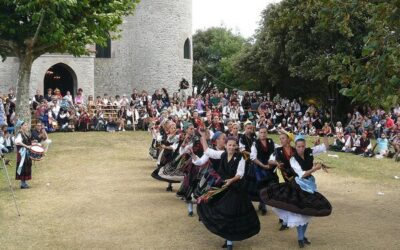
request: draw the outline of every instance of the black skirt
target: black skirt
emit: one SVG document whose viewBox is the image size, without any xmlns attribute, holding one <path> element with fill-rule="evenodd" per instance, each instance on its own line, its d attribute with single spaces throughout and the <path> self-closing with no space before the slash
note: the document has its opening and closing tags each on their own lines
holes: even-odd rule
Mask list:
<svg viewBox="0 0 400 250">
<path fill-rule="evenodd" d="M 179 189 L 177 193 L 178 196 L 183 197 L 188 201 L 192 200 L 192 195 L 193 193 L 196 188 L 201 176 L 200 173 L 201 168 L 202 167 L 194 165 L 191 161 L 191 157 L 189 163 L 185 165 L 183 171 L 184 175 L 184 178 Z"/>
<path fill-rule="evenodd" d="M 321 217 L 330 215 L 332 211 L 332 207 L 329 201 L 321 194 L 317 192 L 311 193 L 305 191 L 301 189 L 294 179 L 292 181 L 285 183 L 278 184 L 265 188 L 261 192 L 261 198 L 266 204 L 276 208 L 282 209 L 291 212 L 303 215 Z"/>
<path fill-rule="evenodd" d="M 152 177 L 157 180 L 166 182 L 171 183 L 180 183 L 180 181 L 176 181 L 170 180 L 164 178 L 159 175 L 159 170 L 160 172 L 161 167 L 157 168 L 151 173 L 151 175 Z"/>
<path fill-rule="evenodd" d="M 212 199 L 207 203 L 200 203 L 197 207 L 197 212 L 202 222 L 209 231 L 225 239 L 233 241 L 239 241 L 247 239 L 259 233 L 260 229 L 260 222 L 256 212 L 246 192 L 241 190 L 239 182 L 231 186 L 228 190 L 218 197 Z"/>
<path fill-rule="evenodd" d="M 17 173 L 18 169 L 19 166 L 22 159 L 22 157 L 18 150 L 17 154 L 16 173 L 16 180 L 26 181 L 27 180 L 31 180 L 32 176 L 32 161 L 28 154 L 26 154 L 20 175 Z M 19 148 L 18 149 L 19 151 Z"/>
<path fill-rule="evenodd" d="M 279 180 L 277 175 L 271 171 L 264 170 L 252 163 L 250 163 L 246 165 L 247 170 L 244 177 L 244 183 L 245 189 L 246 189 L 251 200 L 256 202 L 260 201 L 260 190 L 267 187 L 271 186 L 271 185 L 279 183 Z"/>
</svg>

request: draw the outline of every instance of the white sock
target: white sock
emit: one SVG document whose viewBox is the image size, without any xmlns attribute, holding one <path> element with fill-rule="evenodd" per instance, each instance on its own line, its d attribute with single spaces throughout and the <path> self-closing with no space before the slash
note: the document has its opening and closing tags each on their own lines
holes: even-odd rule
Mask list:
<svg viewBox="0 0 400 250">
<path fill-rule="evenodd" d="M 188 203 L 188 210 L 189 212 L 193 212 L 193 204 L 192 203 Z"/>
<path fill-rule="evenodd" d="M 231 241 L 227 240 L 227 244 L 228 246 L 232 246 L 233 245 L 233 241 Z"/>
</svg>

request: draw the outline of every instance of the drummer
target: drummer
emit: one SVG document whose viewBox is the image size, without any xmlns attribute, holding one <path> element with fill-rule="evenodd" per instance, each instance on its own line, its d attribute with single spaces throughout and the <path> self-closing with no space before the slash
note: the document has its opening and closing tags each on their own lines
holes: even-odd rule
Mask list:
<svg viewBox="0 0 400 250">
<path fill-rule="evenodd" d="M 38 122 L 35 127 L 35 128 L 32 132 L 32 140 L 44 147 L 45 153 L 47 152 L 49 147 L 52 142 L 48 137 L 48 135 L 45 129 L 42 124 L 43 123 Z"/>
<path fill-rule="evenodd" d="M 17 153 L 16 176 L 16 180 L 21 180 L 21 186 L 20 184 L 21 189 L 25 189 L 30 188 L 26 181 L 31 180 L 32 161 L 29 156 L 29 151 L 31 147 L 32 138 L 29 132 L 29 125 L 22 120 L 17 120 L 16 126 L 19 130 L 15 140 L 15 143 L 17 147 Z"/>
</svg>

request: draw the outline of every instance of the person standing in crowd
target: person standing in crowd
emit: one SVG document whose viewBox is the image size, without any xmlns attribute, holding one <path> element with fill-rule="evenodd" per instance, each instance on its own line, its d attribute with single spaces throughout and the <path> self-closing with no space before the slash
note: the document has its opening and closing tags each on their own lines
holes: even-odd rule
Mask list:
<svg viewBox="0 0 400 250">
<path fill-rule="evenodd" d="M 32 179 L 32 161 L 29 155 L 29 151 L 31 147 L 32 142 L 32 138 L 29 132 L 28 124 L 21 120 L 17 120 L 16 126 L 19 130 L 17 135 L 15 139 L 15 143 L 17 147 L 17 152 L 16 175 L 16 179 L 21 181 L 20 185 L 21 189 L 25 189 L 29 188 L 27 181 Z"/>
</svg>

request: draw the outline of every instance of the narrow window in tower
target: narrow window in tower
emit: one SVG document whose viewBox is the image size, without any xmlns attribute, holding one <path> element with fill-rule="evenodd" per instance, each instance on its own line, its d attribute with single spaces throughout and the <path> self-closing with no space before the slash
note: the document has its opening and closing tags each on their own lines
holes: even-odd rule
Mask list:
<svg viewBox="0 0 400 250">
<path fill-rule="evenodd" d="M 184 59 L 191 59 L 191 47 L 190 40 L 191 39 L 187 38 L 184 45 Z"/>
<path fill-rule="evenodd" d="M 108 39 L 105 47 L 99 46 L 101 45 L 96 44 L 96 58 L 111 58 L 111 39 Z"/>
</svg>

